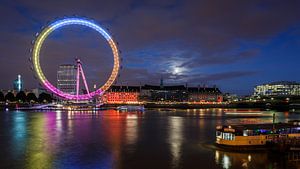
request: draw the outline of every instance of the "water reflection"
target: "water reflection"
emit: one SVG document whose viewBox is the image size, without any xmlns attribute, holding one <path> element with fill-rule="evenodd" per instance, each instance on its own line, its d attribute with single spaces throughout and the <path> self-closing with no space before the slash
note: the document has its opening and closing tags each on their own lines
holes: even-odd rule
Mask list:
<svg viewBox="0 0 300 169">
<path fill-rule="evenodd" d="M 183 140 L 183 118 L 181 117 L 173 117 L 169 118 L 169 139 L 170 147 L 172 158 L 172 165 L 174 168 L 178 168 L 182 152 L 181 153 L 181 148 Z"/>
<path fill-rule="evenodd" d="M 127 168 L 131 169 L 150 168 L 161 168 L 165 169 L 172 168 L 230 168 L 234 169 L 247 168 L 297 168 L 297 165 L 290 165 L 279 156 L 271 156 L 266 153 L 248 153 L 226 152 L 219 150 L 205 148 L 198 145 L 206 143 L 210 144 L 215 141 L 215 128 L 216 124 L 239 123 L 269 122 L 272 118 L 268 117 L 246 118 L 232 117 L 226 117 L 222 109 L 160 110 L 153 109 L 143 113 L 137 112 L 120 112 L 113 110 L 82 112 L 71 111 L 67 112 L 55 111 L 57 112 L 24 112 L 20 111 L 14 112 L 0 112 L 0 148 L 3 152 L 0 156 L 0 168 L 97 168 L 112 168 L 116 169 Z M 289 120 L 300 118 L 300 114 L 283 112 L 277 112 L 277 121 L 285 122 Z"/>
<path fill-rule="evenodd" d="M 127 114 L 126 119 L 126 140 L 127 144 L 132 145 L 136 143 L 138 136 L 138 128 L 139 130 L 138 121 L 138 115 L 136 114 Z"/>
<path fill-rule="evenodd" d="M 27 144 L 23 141 L 26 140 L 27 133 L 26 124 L 27 122 L 26 113 L 21 111 L 17 111 L 15 112 L 14 113 L 13 119 L 12 134 L 12 142 L 14 146 L 13 147 L 13 151 L 12 151 L 14 158 L 19 158 L 22 154 L 26 145 Z"/>
<path fill-rule="evenodd" d="M 278 169 L 285 168 L 294 169 L 298 169 L 300 165 L 297 162 L 293 161 L 287 161 L 285 156 L 281 154 L 266 152 L 248 152 L 243 153 L 237 152 L 232 152 L 216 150 L 215 153 L 215 159 L 216 163 L 224 169 L 234 168 L 238 169 L 243 168 L 247 169 L 254 168 L 263 168 Z"/>
<path fill-rule="evenodd" d="M 28 131 L 30 136 L 28 139 L 28 143 L 25 150 L 26 164 L 25 168 L 53 168 L 52 165 L 52 152 L 51 143 L 46 135 L 49 134 L 47 130 L 47 125 L 45 116 L 47 116 L 47 114 L 40 114 L 33 119 L 32 119 L 30 124 L 28 127 Z"/>
<path fill-rule="evenodd" d="M 216 163 L 222 166 L 222 168 L 226 169 L 233 168 L 258 168 L 264 166 L 264 163 L 268 160 L 267 155 L 267 153 L 263 152 L 264 153 L 249 154 L 245 153 L 229 152 L 225 152 L 217 150 L 215 152 L 215 159 Z M 253 165 L 252 162 L 251 163 L 252 159 L 256 162 Z"/>
</svg>

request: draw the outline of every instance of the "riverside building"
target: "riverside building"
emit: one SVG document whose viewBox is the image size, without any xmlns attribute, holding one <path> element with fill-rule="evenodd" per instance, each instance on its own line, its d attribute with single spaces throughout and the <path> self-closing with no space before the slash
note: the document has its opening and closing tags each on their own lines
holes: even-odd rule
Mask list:
<svg viewBox="0 0 300 169">
<path fill-rule="evenodd" d="M 293 96 L 300 96 L 300 83 L 295 82 L 283 81 L 279 81 L 281 82 L 276 82 L 265 84 L 259 85 L 254 88 L 254 96 Z"/>
<path fill-rule="evenodd" d="M 113 86 L 103 95 L 102 99 L 104 103 L 113 104 L 134 104 L 144 102 L 196 102 L 200 103 L 209 102 L 209 103 L 216 102 L 222 102 L 223 100 L 222 93 L 218 88 L 214 87 L 186 87 L 183 85 L 170 86 L 156 85 L 158 86 L 152 85 L 147 85 L 142 86 Z"/>
<path fill-rule="evenodd" d="M 107 91 L 105 93 L 102 98 L 102 100 L 104 103 L 113 104 L 137 104 L 139 103 L 140 87 L 138 86 L 111 86 L 111 88 Z"/>
</svg>

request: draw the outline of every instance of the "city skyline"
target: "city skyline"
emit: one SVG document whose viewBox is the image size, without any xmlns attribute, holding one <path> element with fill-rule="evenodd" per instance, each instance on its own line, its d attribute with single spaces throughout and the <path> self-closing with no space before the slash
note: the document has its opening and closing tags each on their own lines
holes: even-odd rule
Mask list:
<svg viewBox="0 0 300 169">
<path fill-rule="evenodd" d="M 300 19 L 300 0 L 294 0 L 164 0 L 25 0 L 0 0 L 0 126 L 1 153 L 0 168 L 70 168 L 141 169 L 145 168 L 162 169 L 182 169 L 205 168 L 209 169 L 272 168 L 299 169 L 300 153 Z"/>
<path fill-rule="evenodd" d="M 2 26 L 0 35 L 1 49 L 1 69 L 0 78 L 7 78 L 0 84 L 0 88 L 10 88 L 17 74 L 21 74 L 25 82 L 25 88 L 33 88 L 38 86 L 38 80 L 34 79 L 28 61 L 30 54 L 31 42 L 34 38 L 35 33 L 39 32 L 43 26 L 56 17 L 78 15 L 94 19 L 102 25 L 110 29 L 119 45 L 123 59 L 121 74 L 118 84 L 128 85 L 151 84 L 159 84 L 159 80 L 162 76 L 168 84 L 183 84 L 187 83 L 192 86 L 196 86 L 200 84 L 217 85 L 224 92 L 237 93 L 241 95 L 252 93 L 255 85 L 276 81 L 286 80 L 291 81 L 300 81 L 298 63 L 300 59 L 298 58 L 300 39 L 299 2 L 295 1 L 288 3 L 277 1 L 270 3 L 258 1 L 231 3 L 222 2 L 214 3 L 210 1 L 198 3 L 194 1 L 129 1 L 113 1 L 105 3 L 96 1 L 69 2 L 48 2 L 43 4 L 32 1 L 23 2 L 13 1 L 3 1 L 0 6 Z M 86 70 L 88 81 L 100 83 L 105 79 L 109 71 L 111 54 L 106 43 L 100 38 L 95 38 L 93 31 L 83 28 L 72 27 L 54 32 L 54 33 L 45 44 L 42 60 L 50 80 L 55 78 L 58 64 L 71 63 L 76 55 L 80 55 Z M 93 4 L 82 8 L 82 4 Z"/>
</svg>

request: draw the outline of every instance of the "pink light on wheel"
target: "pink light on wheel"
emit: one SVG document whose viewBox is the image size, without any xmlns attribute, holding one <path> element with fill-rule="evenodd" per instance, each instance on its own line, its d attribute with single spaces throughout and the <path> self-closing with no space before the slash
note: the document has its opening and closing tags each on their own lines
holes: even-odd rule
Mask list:
<svg viewBox="0 0 300 169">
<path fill-rule="evenodd" d="M 32 60 L 34 68 L 35 74 L 36 72 L 38 78 L 41 82 L 44 87 L 56 95 L 65 99 L 72 100 L 89 100 L 97 95 L 101 95 L 113 84 L 117 77 L 119 70 L 120 65 L 119 58 L 119 51 L 116 44 L 108 33 L 96 23 L 93 21 L 81 18 L 75 18 L 67 18 L 55 21 L 56 22 L 51 23 L 41 31 L 38 35 L 34 44 L 32 54 Z M 95 30 L 106 39 L 112 50 L 114 63 L 112 72 L 110 76 L 103 86 L 92 92 L 89 92 L 85 78 L 81 66 L 82 76 L 86 88 L 88 92 L 87 94 L 78 94 L 74 95 L 67 93 L 63 92 L 54 86 L 48 81 L 43 72 L 41 68 L 39 59 L 40 55 L 40 51 L 44 41 L 46 40 L 49 34 L 58 29 L 64 26 L 68 26 L 69 25 L 80 25 L 85 26 L 91 28 Z"/>
</svg>

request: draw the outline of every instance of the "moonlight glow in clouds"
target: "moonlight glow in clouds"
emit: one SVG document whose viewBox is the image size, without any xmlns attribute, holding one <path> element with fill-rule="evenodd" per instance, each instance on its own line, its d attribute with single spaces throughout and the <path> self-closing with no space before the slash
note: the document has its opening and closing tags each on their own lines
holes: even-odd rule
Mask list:
<svg viewBox="0 0 300 169">
<path fill-rule="evenodd" d="M 43 29 L 41 33 L 37 37 L 33 48 L 32 55 L 32 59 L 35 71 L 39 79 L 43 85 L 45 87 L 52 92 L 57 95 L 63 98 L 71 100 L 88 100 L 92 98 L 97 95 L 101 95 L 112 85 L 116 78 L 118 74 L 119 70 L 119 56 L 118 49 L 115 43 L 109 34 L 97 24 L 94 22 L 86 19 L 80 18 L 65 18 L 67 19 L 62 19 L 54 22 L 49 25 Z M 88 94 L 83 94 L 78 96 L 66 93 L 63 92 L 51 84 L 47 79 L 42 71 L 40 64 L 39 58 L 40 54 L 40 50 L 43 43 L 50 33 L 57 29 L 69 25 L 79 25 L 86 26 L 95 30 L 103 36 L 108 42 L 112 50 L 113 55 L 114 59 L 114 64 L 112 72 L 109 78 L 104 85 L 95 91 Z"/>
</svg>

